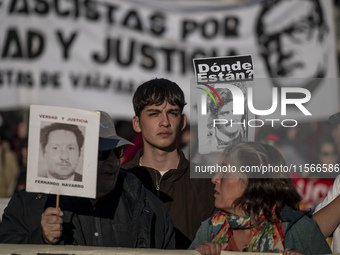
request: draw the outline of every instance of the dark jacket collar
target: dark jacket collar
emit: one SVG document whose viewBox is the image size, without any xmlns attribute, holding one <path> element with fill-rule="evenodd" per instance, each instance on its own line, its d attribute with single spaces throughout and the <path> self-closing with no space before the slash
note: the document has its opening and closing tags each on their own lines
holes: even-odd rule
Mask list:
<svg viewBox="0 0 340 255">
<path fill-rule="evenodd" d="M 166 172 L 162 178 L 163 179 L 168 179 L 168 181 L 175 181 L 182 177 L 186 172 L 190 170 L 190 163 L 185 157 L 184 153 L 179 149 L 177 149 L 177 153 L 178 152 L 180 156 L 180 160 L 177 168 L 175 169 L 170 169 Z M 148 170 L 151 174 L 153 177 L 154 171 L 158 172 L 158 170 L 153 168 L 140 166 L 139 163 L 140 157 L 143 155 L 144 151 L 143 149 L 140 149 L 136 154 L 134 158 L 129 162 L 123 165 L 122 167 L 126 169 L 130 169 L 135 168 L 139 166 Z"/>
<path fill-rule="evenodd" d="M 284 220 L 284 233 L 287 233 L 290 228 L 298 221 L 305 216 L 305 213 L 301 211 L 297 211 L 286 205 L 285 205 L 282 210 L 282 216 Z"/>
</svg>

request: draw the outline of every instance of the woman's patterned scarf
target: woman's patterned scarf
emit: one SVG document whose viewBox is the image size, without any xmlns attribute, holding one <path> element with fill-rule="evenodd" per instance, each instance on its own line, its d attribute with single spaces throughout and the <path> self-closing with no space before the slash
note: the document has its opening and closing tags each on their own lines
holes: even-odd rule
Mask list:
<svg viewBox="0 0 340 255">
<path fill-rule="evenodd" d="M 273 219 L 273 223 L 267 221 L 262 212 L 258 220 L 258 225 L 251 241 L 247 247 L 246 246 L 246 251 L 251 252 L 269 252 L 276 253 L 283 252 L 284 246 L 283 231 L 281 227 L 281 223 L 277 217 L 275 213 L 275 206 L 272 211 Z M 227 243 L 229 239 L 233 234 L 233 229 L 244 229 L 251 228 L 250 216 L 241 217 L 222 211 L 218 211 L 213 217 L 211 221 L 213 226 L 212 241 L 220 244 Z"/>
</svg>

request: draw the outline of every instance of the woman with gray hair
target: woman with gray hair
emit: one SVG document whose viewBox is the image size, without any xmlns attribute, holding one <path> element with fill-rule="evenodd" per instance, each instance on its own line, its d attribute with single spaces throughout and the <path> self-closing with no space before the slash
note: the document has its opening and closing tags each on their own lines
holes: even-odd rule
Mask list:
<svg viewBox="0 0 340 255">
<path fill-rule="evenodd" d="M 300 197 L 289 174 L 284 172 L 285 161 L 280 153 L 273 146 L 254 142 L 242 142 L 227 146 L 220 161 L 221 169 L 233 169 L 234 172 L 217 173 L 211 180 L 215 185 L 215 207 L 219 209 L 212 217 L 203 222 L 196 234 L 196 238 L 188 249 L 196 249 L 202 254 L 220 254 L 220 250 L 255 252 L 268 252 L 288 254 L 323 254 L 332 253 L 316 222 L 299 210 Z M 264 176 L 254 170 L 259 169 L 267 168 L 275 171 Z M 245 169 L 249 172 L 252 168 L 253 174 L 244 173 Z"/>
</svg>

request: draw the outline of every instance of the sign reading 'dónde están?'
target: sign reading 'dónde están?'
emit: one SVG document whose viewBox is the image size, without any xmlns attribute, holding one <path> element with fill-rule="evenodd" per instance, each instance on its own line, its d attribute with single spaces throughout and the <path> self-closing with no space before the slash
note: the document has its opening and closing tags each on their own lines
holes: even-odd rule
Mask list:
<svg viewBox="0 0 340 255">
<path fill-rule="evenodd" d="M 31 105 L 30 109 L 29 132 L 28 155 L 27 180 L 27 191 L 32 192 L 39 192 L 60 195 L 66 195 L 92 198 L 96 198 L 97 160 L 100 112 L 94 111 L 87 111 L 79 109 L 38 105 Z"/>
<path fill-rule="evenodd" d="M 197 100 L 198 112 L 198 141 L 199 153 L 204 154 L 223 151 L 227 146 L 237 141 L 253 140 L 254 134 L 254 129 L 246 124 L 252 115 L 247 106 L 248 88 L 251 87 L 253 78 L 253 67 L 251 55 L 239 56 L 193 59 L 195 69 L 196 79 L 196 86 L 190 89 L 196 92 L 190 94 Z"/>
<path fill-rule="evenodd" d="M 197 82 L 217 83 L 221 83 L 235 81 L 245 81 L 253 79 L 253 68 L 252 59 L 250 55 L 244 55 L 246 56 L 228 57 L 204 58 L 198 59 L 194 59 L 194 63 L 195 73 L 197 78 Z"/>
</svg>

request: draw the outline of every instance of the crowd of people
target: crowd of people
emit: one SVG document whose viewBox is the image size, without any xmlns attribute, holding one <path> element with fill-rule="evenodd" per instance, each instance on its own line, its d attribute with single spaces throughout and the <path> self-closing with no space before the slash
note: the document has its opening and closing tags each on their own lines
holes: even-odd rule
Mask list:
<svg viewBox="0 0 340 255">
<path fill-rule="evenodd" d="M 287 174 L 281 173 L 263 178 L 255 178 L 242 174 L 227 174 L 217 173 L 211 180 L 206 178 L 190 178 L 191 163 L 177 144 L 182 130 L 187 130 L 187 116 L 182 112 L 186 103 L 182 89 L 174 82 L 161 78 L 149 80 L 138 87 L 133 98 L 134 116 L 132 120 L 132 129 L 140 138 L 142 146 L 137 146 L 138 152 L 129 151 L 131 161 L 121 164 L 126 148 L 134 148 L 131 142 L 117 134 L 113 119 L 105 112 L 100 112 L 100 118 L 96 199 L 61 196 L 59 207 L 55 207 L 57 197 L 49 194 L 26 192 L 20 179 L 27 160 L 27 144 L 23 126 L 20 135 L 21 146 L 17 155 L 4 140 L 1 144 L 2 176 L 1 197 L 12 197 L 4 212 L 0 229 L 0 243 L 45 244 L 70 244 L 96 246 L 171 249 L 194 249 L 202 254 L 219 254 L 221 250 L 259 252 L 282 252 L 286 254 L 326 254 L 332 252 L 326 238 L 334 233 L 333 252 L 338 252 L 339 219 L 332 214 L 338 207 L 339 179 L 332 179 L 323 191 L 316 194 L 317 200 L 304 204 L 304 190 L 312 188 L 301 187 L 301 179 L 318 184 L 323 177 L 300 176 L 293 178 Z M 276 130 L 271 130 L 265 135 L 258 132 L 258 139 L 254 142 L 238 141 L 225 147 L 218 165 L 225 166 L 230 165 L 235 167 L 268 165 L 281 166 L 293 162 L 306 162 L 310 159 L 329 168 L 339 162 L 336 120 L 331 126 L 316 127 L 310 134 L 318 134 L 315 144 L 315 152 L 310 150 L 311 146 L 305 146 L 301 139 L 306 138 L 298 135 L 299 129 L 289 128 L 284 137 Z M 82 177 L 76 171 L 84 140 L 82 132 L 76 125 L 54 123 L 41 128 L 40 139 L 43 157 L 46 161 L 44 177 L 82 182 Z M 325 130 L 330 136 L 324 138 Z"/>
<path fill-rule="evenodd" d="M 1 171 L 0 186 L 0 197 L 10 197 L 16 192 L 24 188 L 25 188 L 26 177 L 27 163 L 28 138 L 27 135 L 27 123 L 20 119 L 19 121 L 11 126 L 2 123 L 0 130 L 0 166 Z M 5 123 L 5 120 L 1 121 Z"/>
</svg>

